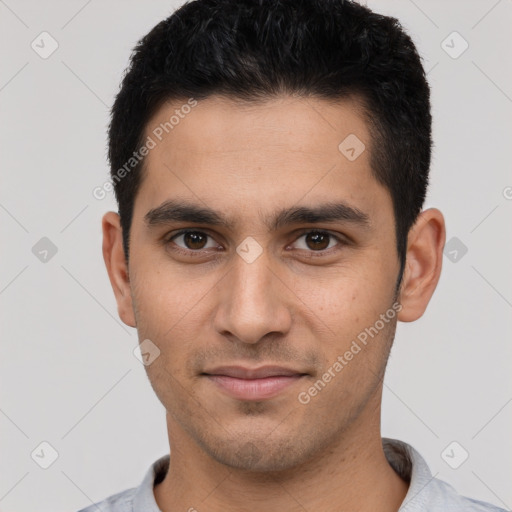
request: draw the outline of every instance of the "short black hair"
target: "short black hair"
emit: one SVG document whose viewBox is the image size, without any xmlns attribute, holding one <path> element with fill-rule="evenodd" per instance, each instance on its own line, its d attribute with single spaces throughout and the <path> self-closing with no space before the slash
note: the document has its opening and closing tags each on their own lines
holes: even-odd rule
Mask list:
<svg viewBox="0 0 512 512">
<path fill-rule="evenodd" d="M 355 2 L 346 0 L 195 0 L 186 3 L 157 25 L 136 44 L 113 106 L 109 131 L 109 158 L 123 234 L 123 244 L 126 260 L 129 255 L 129 235 L 135 198 L 143 176 L 144 160 L 136 160 L 128 173 L 126 163 L 144 143 L 145 129 L 150 117 L 168 100 L 204 99 L 215 94 L 256 103 L 283 94 L 315 97 L 335 100 L 350 97 L 361 99 L 371 136 L 369 151 L 372 171 L 376 179 L 388 189 L 392 198 L 396 229 L 396 246 L 400 262 L 399 285 L 405 264 L 408 232 L 421 210 L 427 191 L 432 142 L 431 136 L 430 90 L 420 57 L 412 40 L 395 18 L 378 14 Z M 119 172 L 124 167 L 122 180 Z"/>
</svg>

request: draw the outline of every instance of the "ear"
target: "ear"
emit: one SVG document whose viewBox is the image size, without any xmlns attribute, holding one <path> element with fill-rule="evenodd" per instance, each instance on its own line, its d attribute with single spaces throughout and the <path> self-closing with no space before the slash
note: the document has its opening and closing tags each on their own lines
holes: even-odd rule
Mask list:
<svg viewBox="0 0 512 512">
<path fill-rule="evenodd" d="M 405 322 L 415 321 L 423 315 L 437 285 L 441 273 L 443 253 L 446 235 L 444 217 L 438 209 L 432 208 L 420 213 L 417 220 L 409 232 L 403 282 L 401 286 L 399 298 L 402 308 L 398 315 L 398 320 Z"/>
<path fill-rule="evenodd" d="M 127 325 L 131 327 L 136 327 L 136 324 L 132 301 L 128 269 L 124 253 L 122 241 L 122 229 L 120 223 L 120 218 L 118 214 L 114 212 L 107 212 L 103 217 L 102 221 L 103 241 L 103 255 L 109 277 L 118 306 L 118 313 L 122 321 Z"/>
</svg>

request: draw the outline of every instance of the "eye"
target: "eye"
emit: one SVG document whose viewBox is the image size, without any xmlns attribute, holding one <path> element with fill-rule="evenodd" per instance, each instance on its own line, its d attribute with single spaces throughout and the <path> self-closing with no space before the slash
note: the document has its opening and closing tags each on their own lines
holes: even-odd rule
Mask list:
<svg viewBox="0 0 512 512">
<path fill-rule="evenodd" d="M 315 230 L 304 232 L 299 237 L 295 243 L 299 245 L 298 249 L 313 252 L 324 252 L 333 247 L 342 243 L 341 239 L 328 232 Z M 301 242 L 299 241 L 305 239 Z M 338 242 L 337 244 L 333 242 Z"/>
<path fill-rule="evenodd" d="M 172 242 L 177 245 L 179 249 L 190 251 L 198 251 L 206 249 L 218 247 L 213 241 L 209 246 L 208 244 L 208 238 L 212 238 L 209 235 L 201 231 L 184 230 L 174 235 L 168 239 L 168 242 Z M 176 241 L 181 241 L 182 246 Z"/>
<path fill-rule="evenodd" d="M 208 249 L 220 249 L 213 239 L 213 237 L 202 231 L 192 230 L 182 230 L 167 239 L 165 243 L 170 246 L 173 251 L 187 255 L 199 255 L 204 251 Z M 330 251 L 333 247 L 345 245 L 342 239 L 326 231 L 314 230 L 308 230 L 301 233 L 294 243 L 294 249 L 308 252 L 310 256 L 321 256 Z"/>
</svg>

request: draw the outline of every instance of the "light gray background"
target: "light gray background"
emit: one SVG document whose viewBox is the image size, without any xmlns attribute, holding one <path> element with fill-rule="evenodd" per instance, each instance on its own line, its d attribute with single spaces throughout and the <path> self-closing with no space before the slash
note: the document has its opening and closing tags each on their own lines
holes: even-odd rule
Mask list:
<svg viewBox="0 0 512 512">
<path fill-rule="evenodd" d="M 0 220 L 2 232 L 2 263 L 0 267 L 0 301 L 2 321 L 0 420 L 0 511 L 73 511 L 139 483 L 150 464 L 168 451 L 164 409 L 152 391 L 143 367 L 132 353 L 137 343 L 136 331 L 121 324 L 101 255 L 101 215 L 116 206 L 111 195 L 101 201 L 94 198 L 91 190 L 107 181 L 106 134 L 108 112 L 135 41 L 182 3 L 174 1 L 56 1 L 0 0 L 0 110 L 1 163 Z M 377 11 L 398 17 L 412 36 L 424 58 L 432 90 L 435 143 L 427 207 L 436 206 L 445 213 L 448 240 L 456 236 L 469 250 L 454 263 L 446 256 L 440 284 L 424 317 L 413 324 L 400 324 L 385 383 L 383 410 L 383 435 L 409 441 L 427 460 L 434 475 L 453 484 L 461 493 L 511 509 L 512 503 L 512 380 L 511 206 L 512 76 L 512 0 L 461 1 L 392 0 L 368 2 Z M 30 46 L 43 30 L 49 32 L 60 46 L 48 59 L 41 58 Z M 47 469 L 40 468 L 30 455 L 45 440 L 58 451 L 58 459 Z M 458 469 L 451 469 L 440 454 L 454 440 L 470 455 Z M 455 60 L 440 45 L 455 30 L 469 43 L 469 48 Z M 32 253 L 33 246 L 44 236 L 55 244 L 59 251 L 44 264 Z M 452 38 L 445 43 L 458 50 L 462 41 Z M 457 447 L 452 458 L 462 456 Z"/>
</svg>

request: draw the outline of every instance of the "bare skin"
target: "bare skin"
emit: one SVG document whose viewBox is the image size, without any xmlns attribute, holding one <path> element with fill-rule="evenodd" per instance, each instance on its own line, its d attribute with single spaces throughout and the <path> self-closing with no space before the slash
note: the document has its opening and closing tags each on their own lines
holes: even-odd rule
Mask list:
<svg viewBox="0 0 512 512">
<path fill-rule="evenodd" d="M 104 257 L 122 321 L 137 329 L 140 341 L 148 339 L 158 347 L 161 355 L 145 367 L 152 386 L 166 410 L 171 460 L 166 478 L 153 490 L 161 511 L 333 511 L 398 511 L 409 487 L 388 464 L 383 452 L 380 432 L 382 380 L 398 320 L 409 322 L 422 316 L 439 280 L 445 235 L 444 219 L 439 209 L 424 210 L 409 233 L 406 269 L 398 296 L 394 295 L 399 269 L 391 195 L 372 175 L 370 165 L 371 139 L 356 100 L 335 102 L 285 96 L 252 106 L 217 96 L 201 101 L 147 154 L 145 175 L 135 200 L 128 265 L 125 261 L 118 214 L 110 212 L 103 217 Z M 270 398 L 236 399 L 203 374 L 225 364 L 254 368 L 270 365 L 282 366 L 304 375 Z M 366 222 L 352 219 L 282 224 L 276 230 L 267 221 L 284 209 L 300 207 L 316 208 L 326 203 L 342 203 L 365 216 Z M 177 199 L 215 211 L 232 222 L 231 227 L 187 221 L 145 221 L 146 215 L 168 201 Z M 331 367 L 365 328 L 373 325 L 396 305 L 401 309 L 338 373 Z M 367 147 L 355 161 L 348 160 L 337 147 L 350 134 L 355 134 Z M 250 263 L 235 250 L 249 237 L 253 237 L 262 253 Z M 149 122 L 146 135 L 172 115 L 181 102 L 164 105 Z M 299 400 L 321 378 L 329 382 L 305 404 Z M 174 237 L 181 228 L 197 234 Z M 321 230 L 324 237 L 315 239 L 308 233 Z M 331 378 L 324 377 L 330 367 Z"/>
</svg>

